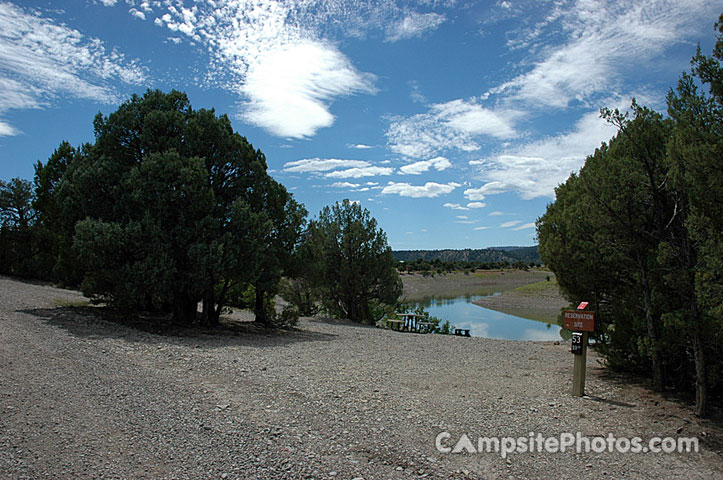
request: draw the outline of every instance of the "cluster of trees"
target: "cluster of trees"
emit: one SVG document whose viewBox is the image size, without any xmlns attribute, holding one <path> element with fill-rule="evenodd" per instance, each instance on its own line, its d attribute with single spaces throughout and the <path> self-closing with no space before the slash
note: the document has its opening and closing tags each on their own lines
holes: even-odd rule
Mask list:
<svg viewBox="0 0 723 480">
<path fill-rule="evenodd" d="M 438 274 L 440 275 L 457 271 L 463 271 L 467 273 L 473 273 L 477 270 L 516 269 L 525 270 L 536 267 L 541 266 L 541 263 L 532 261 L 526 262 L 521 260 L 492 262 L 443 261 L 438 258 L 428 261 L 418 257 L 415 261 L 399 261 L 396 268 L 401 272 L 412 273 L 417 272 L 426 276 Z"/>
<path fill-rule="evenodd" d="M 362 323 L 374 323 L 393 310 L 402 292 L 402 285 L 386 235 L 369 212 L 356 203 L 345 200 L 322 210 L 317 219 L 310 221 L 304 235 L 304 239 L 296 257 L 296 267 L 284 290 L 285 297 L 298 305 L 302 314 L 312 314 L 319 305 L 327 312 L 335 316 Z"/>
<path fill-rule="evenodd" d="M 561 290 L 573 304 L 589 300 L 597 314 L 595 336 L 611 368 L 652 375 L 654 388 L 695 392 L 696 414 L 705 415 L 709 395 L 719 395 L 723 389 L 723 360 L 720 347 L 723 339 L 723 169 L 723 15 L 716 25 L 718 37 L 713 56 L 702 56 L 700 48 L 692 61 L 692 74 L 684 74 L 667 96 L 668 118 L 633 102 L 630 115 L 604 109 L 601 115 L 618 127 L 618 134 L 588 157 L 583 168 L 556 189 L 556 198 L 536 224 L 542 261 L 555 271 Z"/>
<path fill-rule="evenodd" d="M 206 326 L 216 326 L 224 306 L 233 303 L 239 292 L 250 292 L 257 321 L 270 325 L 278 320 L 272 301 L 283 275 L 307 282 L 330 312 L 359 322 L 372 318 L 377 305 L 394 304 L 402 292 L 386 237 L 366 210 L 348 201 L 323 210 L 307 227 L 307 212 L 284 187 L 268 175 L 265 156 L 232 128 L 229 119 L 208 109 L 193 110 L 185 93 L 148 91 L 143 97 L 135 95 L 107 117 L 99 113 L 94 120 L 95 143 L 75 148 L 64 141 L 46 163 L 36 162 L 34 183 L 19 179 L 0 183 L 0 272 L 52 280 L 69 285 L 79 285 L 87 296 L 125 310 L 169 312 L 177 322 L 186 324 L 199 320 Z"/>
</svg>

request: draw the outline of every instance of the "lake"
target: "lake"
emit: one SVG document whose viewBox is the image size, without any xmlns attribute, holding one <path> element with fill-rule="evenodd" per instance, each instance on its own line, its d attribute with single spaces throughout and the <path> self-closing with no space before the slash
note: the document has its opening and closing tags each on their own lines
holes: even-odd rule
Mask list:
<svg viewBox="0 0 723 480">
<path fill-rule="evenodd" d="M 545 340 L 549 341 L 562 340 L 560 333 L 561 327 L 555 324 L 550 324 L 518 317 L 488 309 L 477 305 L 470 302 L 485 297 L 482 295 L 462 296 L 454 298 L 432 298 L 417 302 L 410 302 L 410 304 L 423 306 L 431 315 L 441 319 L 443 324 L 446 319 L 457 328 L 469 329 L 472 336 L 508 340 L 533 340 L 538 341 Z"/>
</svg>

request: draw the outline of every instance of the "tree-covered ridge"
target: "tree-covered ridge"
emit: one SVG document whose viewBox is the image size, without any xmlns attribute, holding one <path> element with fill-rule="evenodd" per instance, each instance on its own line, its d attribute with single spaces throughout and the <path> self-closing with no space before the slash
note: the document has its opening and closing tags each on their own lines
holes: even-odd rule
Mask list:
<svg viewBox="0 0 723 480">
<path fill-rule="evenodd" d="M 556 198 L 536 224 L 542 260 L 556 273 L 561 290 L 571 302 L 590 301 L 597 313 L 595 336 L 610 367 L 652 376 L 653 388 L 695 392 L 697 414 L 706 414 L 709 394 L 720 395 L 723 389 L 721 350 L 723 329 L 723 169 L 723 29 L 723 14 L 716 26 L 719 36 L 712 57 L 702 55 L 699 49 L 692 61 L 692 74 L 683 74 L 677 86 L 667 96 L 668 118 L 633 101 L 630 114 L 603 109 L 602 115 L 618 128 L 618 134 L 588 157 L 583 168 L 556 189 Z"/>
<path fill-rule="evenodd" d="M 503 263 L 507 262 L 511 264 L 520 261 L 527 263 L 531 262 L 538 263 L 540 260 L 537 250 L 537 246 L 530 247 L 494 247 L 483 249 L 455 249 L 433 250 L 393 250 L 394 258 L 398 261 L 411 262 L 421 259 L 428 262 L 436 260 L 443 262 L 448 262 Z"/>
</svg>

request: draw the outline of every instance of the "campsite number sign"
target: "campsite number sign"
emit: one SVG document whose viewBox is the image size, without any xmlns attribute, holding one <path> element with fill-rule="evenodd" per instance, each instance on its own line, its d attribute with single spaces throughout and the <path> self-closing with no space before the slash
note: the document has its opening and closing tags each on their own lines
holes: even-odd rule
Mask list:
<svg viewBox="0 0 723 480">
<path fill-rule="evenodd" d="M 572 332 L 571 345 L 571 353 L 578 355 L 581 355 L 583 352 L 583 332 Z"/>
</svg>

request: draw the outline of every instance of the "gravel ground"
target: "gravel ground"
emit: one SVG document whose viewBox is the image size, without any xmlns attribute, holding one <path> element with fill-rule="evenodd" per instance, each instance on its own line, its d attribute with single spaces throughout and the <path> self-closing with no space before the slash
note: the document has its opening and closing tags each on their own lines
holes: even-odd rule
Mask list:
<svg viewBox="0 0 723 480">
<path fill-rule="evenodd" d="M 549 342 L 519 342 L 394 332 L 324 319 L 302 319 L 297 331 L 276 333 L 189 333 L 174 336 L 149 333 L 105 320 L 107 313 L 91 308 L 57 307 L 59 303 L 83 300 L 79 293 L 0 277 L 0 478 L 316 478 L 320 479 L 505 478 L 664 478 L 697 479 L 723 478 L 722 435 L 719 426 L 693 418 L 690 408 L 605 373 L 593 353 L 588 360 L 587 398 L 570 397 L 572 358 L 568 345 Z M 701 442 L 701 452 L 680 454 L 562 453 L 514 453 L 505 459 L 495 453 L 440 453 L 435 447 L 435 437 L 446 430 L 451 447 L 465 432 L 475 444 L 478 436 L 526 437 L 531 432 L 553 437 L 567 431 L 592 436 L 697 436 Z"/>
</svg>

